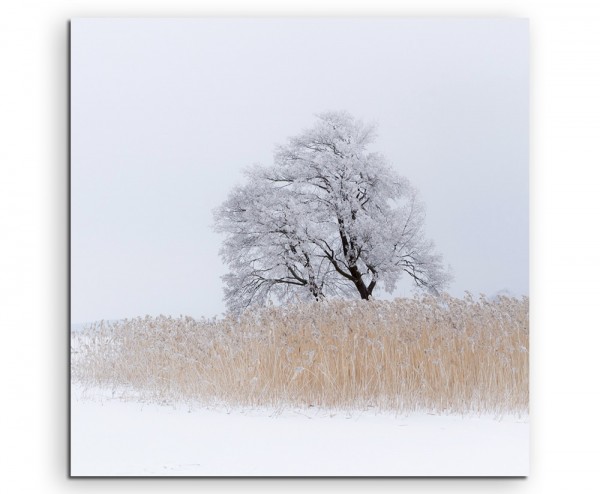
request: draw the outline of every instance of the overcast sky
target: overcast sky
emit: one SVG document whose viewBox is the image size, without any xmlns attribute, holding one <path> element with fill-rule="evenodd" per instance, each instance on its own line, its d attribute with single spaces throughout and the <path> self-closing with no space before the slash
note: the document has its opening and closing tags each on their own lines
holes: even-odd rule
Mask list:
<svg viewBox="0 0 600 494">
<path fill-rule="evenodd" d="M 271 164 L 275 145 L 311 126 L 318 112 L 343 109 L 364 120 L 378 122 L 378 137 L 370 150 L 381 152 L 398 171 L 415 185 L 427 206 L 427 230 L 456 276 L 448 292 L 461 297 L 465 290 L 491 295 L 505 289 L 516 295 L 528 294 L 528 134 L 529 46 L 527 21 L 510 19 L 119 19 L 80 19 L 71 23 L 71 289 L 73 322 L 162 314 L 212 317 L 224 312 L 221 277 L 226 271 L 218 255 L 222 238 L 212 231 L 212 211 L 243 178 L 241 171 L 253 163 Z M 411 295 L 410 284 L 401 284 L 395 295 Z"/>
</svg>

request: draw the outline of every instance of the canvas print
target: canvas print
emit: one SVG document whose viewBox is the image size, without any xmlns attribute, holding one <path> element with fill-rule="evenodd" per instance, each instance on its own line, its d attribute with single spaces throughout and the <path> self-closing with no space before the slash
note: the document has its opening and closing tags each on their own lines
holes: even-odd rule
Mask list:
<svg viewBox="0 0 600 494">
<path fill-rule="evenodd" d="M 529 466 L 528 103 L 529 43 L 526 19 L 387 18 L 74 19 L 70 26 L 70 159 L 71 181 L 70 474 L 75 477 L 154 476 L 527 476 Z"/>
</svg>

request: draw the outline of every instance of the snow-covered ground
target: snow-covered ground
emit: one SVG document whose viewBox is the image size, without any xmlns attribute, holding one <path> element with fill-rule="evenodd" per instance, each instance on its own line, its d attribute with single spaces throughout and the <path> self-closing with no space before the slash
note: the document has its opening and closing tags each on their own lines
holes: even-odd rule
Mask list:
<svg viewBox="0 0 600 494">
<path fill-rule="evenodd" d="M 529 468 L 529 426 L 527 417 L 445 416 L 416 413 L 401 415 L 371 411 L 341 412 L 312 409 L 283 410 L 207 408 L 148 404 L 105 397 L 73 387 L 71 422 L 71 473 L 75 476 L 469 476 L 527 476 Z"/>
</svg>

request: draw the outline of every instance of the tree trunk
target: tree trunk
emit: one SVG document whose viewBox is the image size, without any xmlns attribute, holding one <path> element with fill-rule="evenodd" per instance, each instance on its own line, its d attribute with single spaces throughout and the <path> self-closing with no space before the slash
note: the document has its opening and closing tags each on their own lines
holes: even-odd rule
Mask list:
<svg viewBox="0 0 600 494">
<path fill-rule="evenodd" d="M 308 284 L 309 285 L 309 289 L 311 293 L 314 297 L 316 301 L 320 301 L 324 299 L 325 297 L 323 293 L 313 280 L 310 280 Z"/>
<path fill-rule="evenodd" d="M 353 266 L 348 268 L 353 277 L 353 281 L 361 297 L 361 299 L 368 300 L 369 296 L 371 295 L 371 291 L 367 288 L 357 267 Z"/>
</svg>

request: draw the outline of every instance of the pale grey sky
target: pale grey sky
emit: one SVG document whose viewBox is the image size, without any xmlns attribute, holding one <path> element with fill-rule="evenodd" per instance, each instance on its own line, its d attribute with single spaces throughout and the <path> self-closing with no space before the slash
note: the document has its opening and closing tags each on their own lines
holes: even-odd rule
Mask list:
<svg viewBox="0 0 600 494">
<path fill-rule="evenodd" d="M 344 109 L 365 120 L 379 122 L 378 138 L 372 146 L 417 187 L 427 206 L 427 230 L 456 276 L 449 292 L 460 297 L 464 291 L 489 294 L 505 289 L 516 295 L 528 294 L 528 186 L 529 45 L 527 20 L 513 19 L 76 19 L 71 23 L 71 285 L 73 322 L 162 314 L 212 317 L 225 311 L 220 276 L 226 272 L 218 256 L 221 237 L 212 231 L 212 210 L 224 200 L 232 186 L 242 181 L 241 170 L 255 163 L 271 164 L 274 146 L 313 124 L 315 113 Z M 396 295 L 410 295 L 410 286 L 403 283 Z"/>
</svg>

